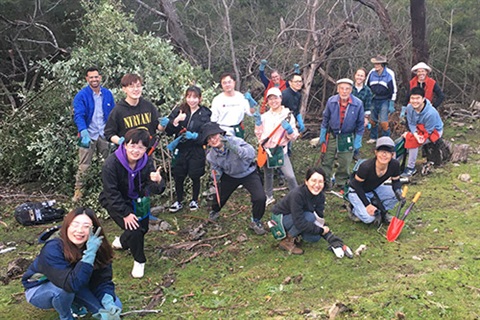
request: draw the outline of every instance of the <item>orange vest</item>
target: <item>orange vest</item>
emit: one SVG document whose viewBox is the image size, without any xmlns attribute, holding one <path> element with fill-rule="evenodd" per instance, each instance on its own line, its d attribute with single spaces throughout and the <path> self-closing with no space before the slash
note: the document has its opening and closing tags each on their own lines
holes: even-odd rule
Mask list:
<svg viewBox="0 0 480 320">
<path fill-rule="evenodd" d="M 267 96 L 266 96 L 269 89 L 275 87 L 274 83 L 270 79 L 270 81 L 267 87 L 264 92 L 264 95 L 262 103 L 260 109 L 260 113 L 262 114 L 267 111 L 266 108 L 267 100 Z M 282 91 L 286 89 L 286 81 L 282 79 L 280 81 L 280 85 L 278 88 Z"/>
<path fill-rule="evenodd" d="M 433 91 L 436 81 L 431 78 L 427 76 L 426 75 L 425 84 L 425 89 L 424 87 L 425 93 L 425 98 L 427 98 L 431 103 L 433 100 Z M 418 77 L 416 76 L 410 80 L 410 89 L 411 91 L 414 87 L 418 86 Z"/>
</svg>

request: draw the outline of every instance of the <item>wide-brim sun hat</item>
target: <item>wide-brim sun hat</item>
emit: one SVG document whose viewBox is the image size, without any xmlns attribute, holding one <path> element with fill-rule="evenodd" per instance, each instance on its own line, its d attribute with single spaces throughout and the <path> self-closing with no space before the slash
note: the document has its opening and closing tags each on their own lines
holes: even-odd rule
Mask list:
<svg viewBox="0 0 480 320">
<path fill-rule="evenodd" d="M 267 99 L 270 95 L 274 95 L 278 97 L 282 97 L 282 94 L 279 88 L 275 87 L 270 88 L 267 92 L 267 96 L 266 94 Z"/>
<path fill-rule="evenodd" d="M 385 136 L 379 138 L 376 143 L 376 150 L 385 150 L 391 152 L 395 152 L 395 144 L 393 140 L 389 137 Z"/>
<path fill-rule="evenodd" d="M 208 122 L 201 126 L 199 137 L 203 143 L 203 144 L 207 144 L 209 135 L 210 136 L 219 133 L 224 134 L 227 132 L 222 129 L 221 129 L 217 122 Z"/>
<path fill-rule="evenodd" d="M 421 62 L 419 63 L 418 63 L 412 67 L 411 72 L 416 74 L 418 69 L 424 69 L 428 71 L 429 72 L 431 72 L 432 69 L 426 63 L 422 62 Z"/>
<path fill-rule="evenodd" d="M 354 82 L 350 79 L 346 78 L 343 78 L 336 81 L 337 86 L 338 85 L 342 83 L 345 83 L 351 85 L 352 87 L 354 86 Z"/>
<path fill-rule="evenodd" d="M 387 58 L 385 56 L 381 55 L 378 55 L 370 59 L 371 63 L 376 64 L 387 64 Z"/>
</svg>

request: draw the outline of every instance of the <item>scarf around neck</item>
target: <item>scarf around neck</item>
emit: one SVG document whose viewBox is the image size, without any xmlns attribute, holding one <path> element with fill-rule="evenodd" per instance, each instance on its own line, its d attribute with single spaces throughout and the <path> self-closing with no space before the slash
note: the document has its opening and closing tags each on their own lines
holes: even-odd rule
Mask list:
<svg viewBox="0 0 480 320">
<path fill-rule="evenodd" d="M 115 155 L 122 165 L 128 172 L 128 197 L 132 199 L 136 199 L 139 197 L 138 192 L 135 191 L 134 180 L 137 175 L 139 176 L 139 190 L 141 190 L 141 175 L 139 175 L 140 171 L 147 165 L 148 157 L 145 153 L 142 158 L 138 160 L 133 170 L 129 165 L 128 160 L 126 153 L 125 145 L 123 144 L 115 151 Z"/>
</svg>

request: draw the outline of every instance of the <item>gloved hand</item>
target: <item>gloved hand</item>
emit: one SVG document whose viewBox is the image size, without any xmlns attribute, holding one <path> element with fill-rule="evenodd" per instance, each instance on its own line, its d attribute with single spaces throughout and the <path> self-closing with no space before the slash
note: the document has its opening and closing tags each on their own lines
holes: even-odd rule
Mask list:
<svg viewBox="0 0 480 320">
<path fill-rule="evenodd" d="M 89 130 L 85 129 L 80 132 L 81 138 L 81 144 L 87 146 L 87 149 L 90 144 L 91 140 L 89 136 L 88 131 Z"/>
<path fill-rule="evenodd" d="M 110 315 L 113 316 L 118 316 L 119 319 L 119 317 L 122 310 L 121 308 L 117 306 L 114 302 L 114 298 L 109 294 L 105 294 L 101 301 L 102 304 L 105 310 L 107 310 Z"/>
<path fill-rule="evenodd" d="M 327 130 L 326 128 L 322 128 L 320 134 L 319 144 L 321 145 L 325 143 L 326 143 L 326 136 Z"/>
<path fill-rule="evenodd" d="M 93 266 L 97 252 L 102 243 L 103 237 L 104 236 L 99 236 L 101 231 L 101 227 L 98 227 L 97 230 L 94 235 L 92 228 L 90 231 L 89 237 L 86 243 L 86 249 L 81 260 L 82 261 L 89 264 Z"/>
<path fill-rule="evenodd" d="M 118 143 L 118 145 L 122 145 L 124 143 L 125 139 L 124 137 L 120 137 Z"/>
<path fill-rule="evenodd" d="M 262 123 L 262 121 L 260 113 L 258 111 L 254 111 L 256 112 L 253 115 L 253 116 L 255 120 L 255 124 L 256 126 L 260 126 Z"/>
<path fill-rule="evenodd" d="M 404 118 L 406 116 L 406 112 L 407 106 L 402 106 L 400 116 L 400 118 Z"/>
<path fill-rule="evenodd" d="M 249 103 L 250 107 L 251 108 L 256 108 L 254 107 L 258 105 L 258 104 L 253 98 L 251 95 L 252 94 L 248 91 L 244 94 L 245 100 L 246 98 Z"/>
<path fill-rule="evenodd" d="M 229 149 L 229 150 L 238 155 L 238 147 L 230 142 L 225 136 L 222 139 L 223 145 L 224 143 L 225 148 Z"/>
<path fill-rule="evenodd" d="M 357 134 L 354 139 L 354 148 L 355 150 L 359 150 L 362 146 L 362 135 L 359 135 Z"/>
<path fill-rule="evenodd" d="M 98 310 L 98 312 L 92 315 L 94 319 L 107 320 L 120 320 L 120 313 L 118 314 L 112 314 L 107 310 L 102 308 Z"/>
<path fill-rule="evenodd" d="M 395 107 L 394 102 L 393 100 L 389 100 L 388 109 L 388 114 L 391 114 L 395 112 Z"/>
<path fill-rule="evenodd" d="M 260 71 L 264 71 L 265 69 L 266 64 L 267 66 L 268 61 L 266 59 L 262 59 L 260 63 L 259 69 Z"/>
<path fill-rule="evenodd" d="M 173 153 L 174 151 L 177 147 L 180 142 L 183 138 L 183 135 L 181 135 L 175 139 L 170 143 L 167 145 L 167 149 L 171 152 Z"/>
<path fill-rule="evenodd" d="M 292 134 L 294 131 L 292 127 L 288 121 L 286 120 L 284 120 L 281 122 L 282 128 L 286 130 L 288 134 Z"/>
<path fill-rule="evenodd" d="M 184 133 L 184 137 L 188 140 L 194 140 L 198 138 L 198 133 L 194 132 L 187 131 Z"/>
<path fill-rule="evenodd" d="M 159 118 L 158 120 L 160 124 L 162 127 L 166 127 L 168 125 L 169 121 L 170 121 L 168 117 L 161 117 L 163 118 Z"/>
<path fill-rule="evenodd" d="M 306 131 L 305 130 L 305 128 L 303 120 L 302 115 L 299 113 L 296 117 L 297 122 L 299 127 L 299 131 L 302 132 Z"/>
<path fill-rule="evenodd" d="M 293 65 L 294 67 L 294 73 L 297 74 L 301 74 L 300 68 L 299 64 L 295 64 Z"/>
<path fill-rule="evenodd" d="M 396 191 L 395 189 L 395 195 L 397 200 L 400 202 L 401 206 L 404 206 L 406 202 L 406 198 L 402 196 L 402 191 L 401 189 L 397 189 Z"/>
</svg>

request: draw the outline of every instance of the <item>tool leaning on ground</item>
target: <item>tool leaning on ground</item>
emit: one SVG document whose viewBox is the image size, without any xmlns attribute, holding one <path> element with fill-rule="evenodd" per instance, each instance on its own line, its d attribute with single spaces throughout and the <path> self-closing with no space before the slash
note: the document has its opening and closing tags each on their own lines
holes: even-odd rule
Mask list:
<svg viewBox="0 0 480 320">
<path fill-rule="evenodd" d="M 417 192 L 414 197 L 411 204 L 409 206 L 405 211 L 402 217 L 400 217 L 401 215 L 401 208 L 402 208 L 401 204 L 397 210 L 397 213 L 395 217 L 393 217 L 391 222 L 387 231 L 387 239 L 390 243 L 396 240 L 400 234 L 404 226 L 406 217 L 407 217 L 410 212 L 415 204 L 421 196 L 421 192 Z M 406 194 L 406 187 L 403 192 L 404 193 Z"/>
</svg>

